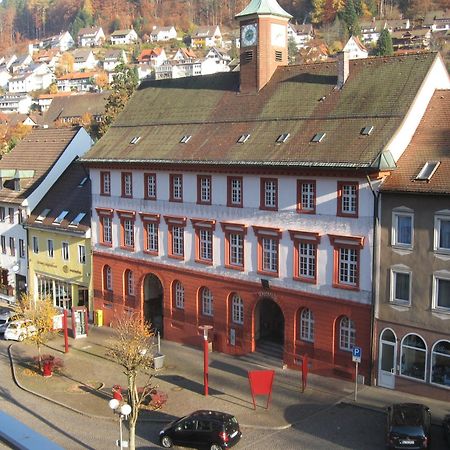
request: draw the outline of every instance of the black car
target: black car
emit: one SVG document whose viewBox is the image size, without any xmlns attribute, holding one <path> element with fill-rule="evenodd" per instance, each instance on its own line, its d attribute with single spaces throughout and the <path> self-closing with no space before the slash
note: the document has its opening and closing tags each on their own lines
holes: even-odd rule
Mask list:
<svg viewBox="0 0 450 450">
<path fill-rule="evenodd" d="M 205 448 L 212 450 L 226 449 L 235 445 L 241 438 L 241 433 L 237 419 L 232 415 L 223 412 L 204 410 L 198 410 L 173 422 L 160 432 L 160 443 L 165 448 L 169 448 L 173 445 L 177 445 L 202 449 Z"/>
<path fill-rule="evenodd" d="M 394 404 L 387 408 L 387 425 L 386 444 L 389 449 L 426 449 L 430 447 L 431 421 L 431 414 L 429 408 L 425 405 L 414 403 L 402 403 Z"/>
<path fill-rule="evenodd" d="M 450 414 L 449 414 L 444 417 L 442 425 L 443 429 L 444 437 L 448 445 L 448 448 L 450 448 Z"/>
</svg>

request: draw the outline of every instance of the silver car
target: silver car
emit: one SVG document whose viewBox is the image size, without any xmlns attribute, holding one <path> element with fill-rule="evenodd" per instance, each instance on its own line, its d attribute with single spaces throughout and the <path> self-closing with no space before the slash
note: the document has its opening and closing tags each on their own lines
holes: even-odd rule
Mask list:
<svg viewBox="0 0 450 450">
<path fill-rule="evenodd" d="M 0 334 L 4 334 L 5 331 L 9 323 L 13 320 L 14 320 L 15 313 L 13 310 L 6 308 L 1 308 L 0 311 Z"/>
</svg>

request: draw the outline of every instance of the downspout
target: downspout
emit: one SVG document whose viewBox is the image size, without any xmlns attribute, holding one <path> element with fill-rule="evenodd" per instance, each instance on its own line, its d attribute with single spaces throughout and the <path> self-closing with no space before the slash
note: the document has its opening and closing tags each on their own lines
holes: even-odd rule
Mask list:
<svg viewBox="0 0 450 450">
<path fill-rule="evenodd" d="M 375 340 L 376 338 L 374 328 L 376 309 L 376 304 L 378 297 L 378 284 L 379 278 L 378 263 L 378 239 L 379 231 L 378 233 L 379 223 L 379 192 L 376 192 L 368 175 L 366 175 L 366 178 L 374 198 L 373 209 L 374 207 L 373 220 L 373 240 L 372 273 L 371 319 L 370 326 L 370 335 L 371 339 L 369 361 L 369 371 L 370 385 L 373 385 L 374 378 L 373 367 L 374 369 L 374 364 L 373 360 L 375 348 Z"/>
</svg>

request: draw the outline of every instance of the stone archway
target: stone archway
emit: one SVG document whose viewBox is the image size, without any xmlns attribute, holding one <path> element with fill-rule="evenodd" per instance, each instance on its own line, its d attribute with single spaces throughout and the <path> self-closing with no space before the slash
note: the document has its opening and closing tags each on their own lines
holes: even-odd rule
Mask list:
<svg viewBox="0 0 450 450">
<path fill-rule="evenodd" d="M 284 332 L 285 322 L 283 313 L 279 305 L 270 297 L 263 297 L 256 306 L 255 311 L 255 338 L 257 346 L 262 343 L 268 342 L 280 345 L 284 345 Z"/>
<path fill-rule="evenodd" d="M 156 333 L 159 331 L 161 337 L 163 337 L 163 288 L 161 282 L 157 276 L 153 274 L 149 274 L 145 276 L 144 283 L 144 319 L 149 322 Z"/>
</svg>

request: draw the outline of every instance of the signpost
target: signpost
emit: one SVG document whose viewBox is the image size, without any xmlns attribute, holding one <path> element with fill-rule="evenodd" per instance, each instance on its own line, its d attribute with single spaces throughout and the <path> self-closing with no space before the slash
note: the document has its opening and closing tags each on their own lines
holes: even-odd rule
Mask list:
<svg viewBox="0 0 450 450">
<path fill-rule="evenodd" d="M 361 361 L 362 351 L 360 347 L 353 346 L 352 351 L 352 361 L 355 362 L 355 387 L 354 400 L 356 403 L 357 399 L 357 395 L 358 379 L 358 365 Z"/>
</svg>

